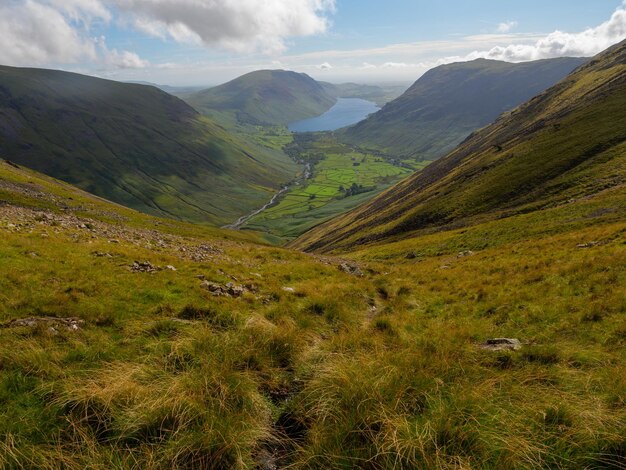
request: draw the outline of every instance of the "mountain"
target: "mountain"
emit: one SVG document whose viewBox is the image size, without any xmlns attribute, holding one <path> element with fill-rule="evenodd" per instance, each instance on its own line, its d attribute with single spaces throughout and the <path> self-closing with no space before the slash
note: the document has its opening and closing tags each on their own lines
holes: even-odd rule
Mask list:
<svg viewBox="0 0 626 470">
<path fill-rule="evenodd" d="M 178 97 L 185 96 L 192 93 L 203 90 L 206 87 L 198 86 L 179 86 L 163 85 L 145 81 L 128 81 L 127 83 L 137 84 L 151 86 L 158 88 L 167 93 Z"/>
<path fill-rule="evenodd" d="M 323 251 L 354 248 L 360 245 L 403 239 L 419 233 L 467 226 L 479 221 L 494 220 L 560 206 L 604 192 L 618 192 L 624 202 L 624 183 L 626 176 L 626 40 L 601 54 L 556 85 L 518 108 L 502 116 L 491 125 L 473 134 L 447 156 L 400 183 L 366 204 L 343 216 L 317 227 L 300 238 L 294 245 L 299 248 Z"/>
<path fill-rule="evenodd" d="M 429 71 L 419 79 L 403 94 L 366 119 L 344 131 L 340 138 L 348 143 L 409 160 L 431 160 L 441 157 L 450 151 L 472 132 L 490 123 L 502 113 L 519 105 L 558 82 L 587 59 L 577 58 L 560 58 L 516 64 L 483 59 L 440 66 Z"/>
<path fill-rule="evenodd" d="M 209 116 L 227 116 L 241 124 L 264 125 L 286 125 L 291 122 L 323 114 L 336 102 L 336 98 L 327 92 L 321 84 L 305 74 L 281 70 L 261 70 L 246 74 L 222 85 L 185 96 L 186 101 L 199 111 Z"/>
<path fill-rule="evenodd" d="M 253 144 L 231 134 L 219 125 L 200 114 L 184 102 L 154 87 L 116 82 L 59 71 L 6 67 L 0 67 L 0 152 L 16 162 L 76 185 L 95 194 L 148 213 L 213 224 L 223 224 L 257 208 L 270 198 L 272 193 L 295 174 L 296 167 L 283 153 Z"/>
<path fill-rule="evenodd" d="M 382 106 L 392 100 L 400 96 L 409 87 L 406 85 L 371 85 L 352 83 L 347 83 L 335 84 L 327 82 L 319 82 L 331 96 L 338 98 L 358 98 L 374 102 L 378 105 Z"/>
</svg>

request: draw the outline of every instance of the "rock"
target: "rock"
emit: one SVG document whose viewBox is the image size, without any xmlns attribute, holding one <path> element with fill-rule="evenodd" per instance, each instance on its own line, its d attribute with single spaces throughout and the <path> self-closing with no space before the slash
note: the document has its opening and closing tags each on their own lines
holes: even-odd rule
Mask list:
<svg viewBox="0 0 626 470">
<path fill-rule="evenodd" d="M 212 295 L 217 296 L 239 297 L 244 294 L 247 290 L 244 286 L 238 285 L 231 283 L 225 285 L 221 285 L 217 283 L 205 280 L 201 282 L 200 286 L 205 289 L 209 291 Z"/>
<path fill-rule="evenodd" d="M 225 295 L 225 291 L 223 287 L 219 284 L 210 281 L 204 280 L 203 280 L 200 285 L 203 288 L 207 290 L 216 296 Z"/>
<path fill-rule="evenodd" d="M 591 248 L 598 245 L 598 242 L 594 241 L 591 241 L 591 242 L 580 244 L 577 245 L 577 248 L 582 249 Z"/>
<path fill-rule="evenodd" d="M 242 286 L 246 289 L 244 290 L 255 293 L 258 292 L 258 288 L 255 284 L 251 283 L 247 282 L 249 283 L 246 283 Z"/>
<path fill-rule="evenodd" d="M 130 267 L 131 271 L 136 272 L 144 272 L 151 273 L 155 272 L 160 269 L 159 268 L 151 264 L 151 263 L 147 261 L 141 262 L 136 261 Z"/>
<path fill-rule="evenodd" d="M 442 265 L 441 264 L 440 269 L 450 269 L 450 266 L 448 265 Z"/>
<path fill-rule="evenodd" d="M 170 265 L 167 265 L 165 269 L 172 271 L 177 271 L 177 270 L 174 266 Z"/>
<path fill-rule="evenodd" d="M 94 256 L 99 257 L 103 257 L 112 258 L 112 256 L 110 253 L 106 252 L 101 252 L 97 251 L 93 253 Z"/>
<path fill-rule="evenodd" d="M 295 289 L 291 287 L 282 287 L 282 290 L 286 292 L 293 293 L 295 292 Z"/>
<path fill-rule="evenodd" d="M 350 274 L 361 277 L 363 273 L 358 266 L 349 264 L 344 262 L 339 265 L 339 269 L 344 272 Z"/>
<path fill-rule="evenodd" d="M 53 334 L 58 334 L 58 328 L 63 327 L 69 331 L 78 331 L 84 323 L 84 320 L 74 317 L 61 318 L 53 317 L 26 317 L 28 318 L 15 319 L 1 325 L 3 328 L 26 327 L 30 327 L 32 328 L 42 324 L 48 325 L 47 331 Z"/>
<path fill-rule="evenodd" d="M 457 258 L 461 258 L 474 255 L 474 252 L 470 250 L 466 250 L 466 251 L 459 252 L 457 255 Z"/>
<path fill-rule="evenodd" d="M 242 295 L 245 291 L 245 289 L 243 286 L 239 286 L 232 283 L 228 283 L 226 286 L 226 290 L 228 294 L 234 297 L 238 297 Z"/>
<path fill-rule="evenodd" d="M 522 344 L 518 339 L 512 338 L 495 338 L 489 339 L 486 342 L 479 345 L 481 349 L 493 351 L 514 350 L 518 350 L 522 348 Z"/>
<path fill-rule="evenodd" d="M 118 244 L 119 242 L 119 240 L 115 239 L 110 239 L 109 242 L 110 243 Z"/>
<path fill-rule="evenodd" d="M 405 259 L 415 259 L 417 258 L 417 254 L 414 252 L 410 252 L 406 254 Z"/>
</svg>

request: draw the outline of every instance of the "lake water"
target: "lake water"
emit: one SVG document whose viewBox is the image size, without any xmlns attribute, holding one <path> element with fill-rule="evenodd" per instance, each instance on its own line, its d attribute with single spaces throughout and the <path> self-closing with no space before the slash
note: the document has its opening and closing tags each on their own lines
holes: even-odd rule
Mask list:
<svg viewBox="0 0 626 470">
<path fill-rule="evenodd" d="M 337 102 L 332 108 L 322 115 L 304 120 L 294 122 L 288 125 L 290 131 L 297 132 L 332 131 L 358 122 L 380 109 L 375 103 L 366 100 L 355 98 L 339 98 Z"/>
</svg>

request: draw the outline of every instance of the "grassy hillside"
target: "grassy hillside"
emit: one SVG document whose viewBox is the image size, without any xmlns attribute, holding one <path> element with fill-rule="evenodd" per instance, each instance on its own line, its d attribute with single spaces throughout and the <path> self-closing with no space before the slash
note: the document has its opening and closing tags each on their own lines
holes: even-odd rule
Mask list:
<svg viewBox="0 0 626 470">
<path fill-rule="evenodd" d="M 281 125 L 322 114 L 333 106 L 336 100 L 317 82 L 306 74 L 280 70 L 262 70 L 249 73 L 222 85 L 185 96 L 185 100 L 202 113 L 222 120 L 227 119 L 239 124 L 264 125 Z"/>
<path fill-rule="evenodd" d="M 109 81 L 58 71 L 0 67 L 0 151 L 12 160 L 74 184 L 93 193 L 145 212 L 199 222 L 218 224 L 229 222 L 261 205 L 283 183 L 291 179 L 297 168 L 282 152 L 245 141 L 198 113 L 184 102 L 153 87 Z"/>
<path fill-rule="evenodd" d="M 364 205 L 346 215 L 318 227 L 301 237 L 294 246 L 311 250 L 343 250 L 365 244 L 392 241 L 422 233 L 461 227 L 484 221 L 561 206 L 611 190 L 623 195 L 623 185 L 626 177 L 626 41 L 600 55 L 558 84 L 522 106 L 503 116 L 491 125 L 473 134 L 453 152 Z"/>
<path fill-rule="evenodd" d="M 154 218 L 104 201 L 37 173 L 0 162 L 0 421 L 0 467 L 51 469 L 317 468 L 620 468 L 626 456 L 626 294 L 626 205 L 618 187 L 559 207 L 372 248 L 350 255 L 350 259 L 315 256 L 255 244 L 254 234 L 225 231 Z M 519 338 L 522 349 L 493 351 L 482 348 L 487 338 Z M 240 295 L 212 295 L 210 282 Z"/>
<path fill-rule="evenodd" d="M 365 149 L 371 149 L 408 160 L 431 160 L 441 157 L 450 151 L 472 132 L 492 122 L 502 113 L 519 105 L 553 85 L 586 61 L 578 58 L 562 58 L 517 64 L 481 59 L 469 62 L 444 65 L 431 70 L 418 80 L 402 95 L 365 120 L 346 130 L 342 136 L 342 140 Z"/>
</svg>

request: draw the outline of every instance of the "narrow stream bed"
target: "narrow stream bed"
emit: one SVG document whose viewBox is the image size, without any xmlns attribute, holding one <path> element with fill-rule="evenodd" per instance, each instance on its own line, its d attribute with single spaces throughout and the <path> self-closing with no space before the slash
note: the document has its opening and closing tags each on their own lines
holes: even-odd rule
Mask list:
<svg viewBox="0 0 626 470">
<path fill-rule="evenodd" d="M 311 178 L 312 174 L 310 163 L 305 164 L 303 175 L 295 181 L 284 187 L 273 196 L 270 201 L 261 207 L 261 208 L 239 218 L 234 223 L 223 226 L 223 228 L 228 229 L 239 230 L 250 219 L 276 204 L 280 197 L 294 186 L 302 183 Z"/>
</svg>

